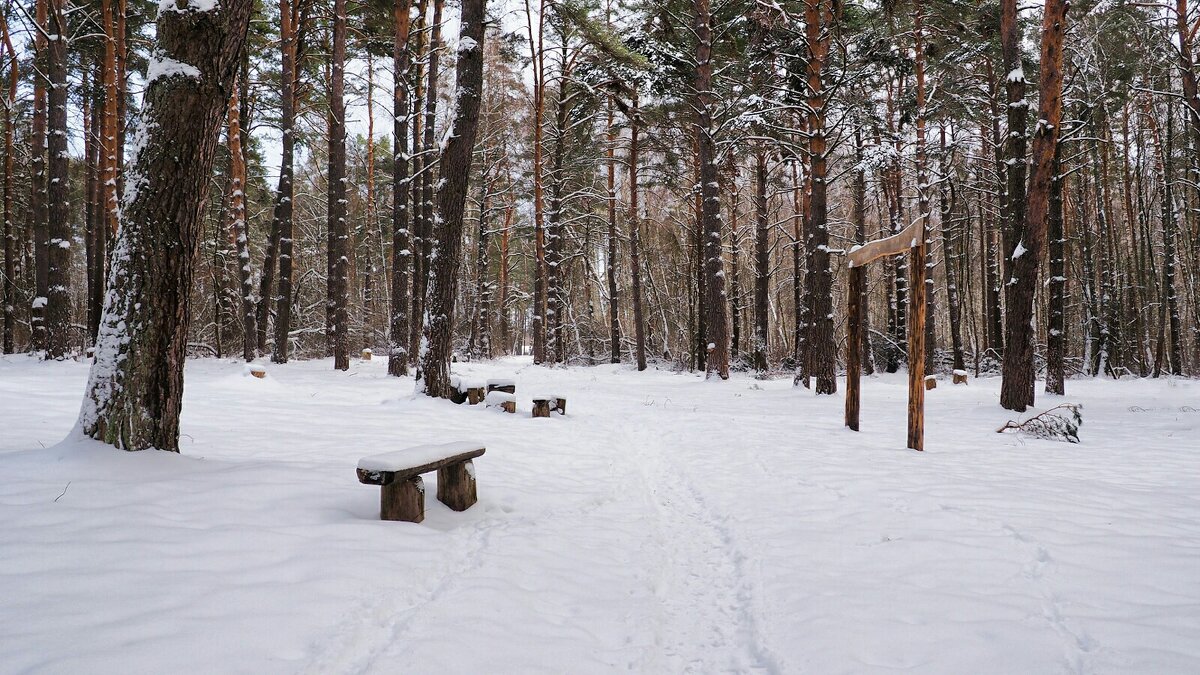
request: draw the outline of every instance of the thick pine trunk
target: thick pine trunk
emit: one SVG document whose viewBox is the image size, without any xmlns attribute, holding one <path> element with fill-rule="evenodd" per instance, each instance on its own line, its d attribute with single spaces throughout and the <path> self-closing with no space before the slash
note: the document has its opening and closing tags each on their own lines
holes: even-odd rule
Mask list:
<svg viewBox="0 0 1200 675">
<path fill-rule="evenodd" d="M 808 62 L 807 66 L 809 154 L 811 181 L 809 216 L 811 220 L 809 273 L 813 295 L 810 300 L 809 331 L 811 342 L 809 346 L 809 360 L 817 394 L 834 394 L 837 390 L 837 352 L 834 333 L 832 292 L 833 274 L 830 266 L 827 191 L 827 150 L 825 108 L 827 95 L 824 87 L 823 72 L 829 51 L 829 38 L 832 21 L 832 8 L 823 0 L 806 0 L 806 39 L 808 46 Z"/>
<path fill-rule="evenodd" d="M 67 45 L 69 34 L 66 11 L 67 0 L 49 0 L 48 72 L 49 76 L 47 140 L 48 168 L 47 207 L 47 276 L 45 320 L 46 334 L 46 357 L 60 359 L 66 356 L 70 347 L 71 313 L 71 252 L 72 242 L 67 143 L 69 132 L 67 122 Z"/>
<path fill-rule="evenodd" d="M 192 8 L 160 10 L 156 33 L 159 73 L 148 82 L 138 133 L 122 227 L 113 252 L 99 340 L 78 424 L 84 434 L 126 450 L 153 448 L 178 452 L 179 422 L 194 265 L 219 131 L 252 8 L 250 0 L 224 0 L 218 10 L 198 11 Z"/>
<path fill-rule="evenodd" d="M 427 65 L 425 74 L 424 119 L 422 127 L 422 169 L 419 182 L 422 205 L 418 222 L 417 258 L 420 263 L 413 280 L 413 315 L 418 318 L 417 327 L 422 327 L 429 321 L 429 283 L 435 272 L 431 268 L 433 261 L 432 254 L 438 243 L 437 239 L 440 228 L 435 229 L 434 178 L 435 162 L 437 151 L 435 134 L 439 88 L 439 75 L 441 46 L 441 29 L 444 0 L 433 0 L 433 11 L 427 48 Z M 422 349 L 418 343 L 417 352 Z M 417 359 L 423 358 L 418 352 Z"/>
<path fill-rule="evenodd" d="M 1009 410 L 1022 411 L 1033 404 L 1034 372 L 1033 362 L 1034 354 L 1033 304 L 1037 288 L 1039 265 L 1043 254 L 1047 232 L 1051 187 L 1054 176 L 1054 156 L 1059 134 L 1062 104 L 1062 85 L 1063 41 L 1066 25 L 1067 0 L 1046 0 L 1043 21 L 1039 82 L 1040 95 L 1038 121 L 1034 136 L 1032 169 L 1028 199 L 1027 222 L 1011 256 L 1011 269 L 1006 344 L 1001 392 L 1001 405 Z"/>
<path fill-rule="evenodd" d="M 486 0 L 463 0 L 456 69 L 456 112 L 440 162 L 437 210 L 439 226 L 434 268 L 431 274 L 433 285 L 424 330 L 428 350 L 420 356 L 424 393 L 433 397 L 450 398 L 450 367 L 458 274 L 461 265 L 464 210 L 478 122 L 483 76 L 484 21 Z"/>
<path fill-rule="evenodd" d="M 729 378 L 729 346 L 727 304 L 723 267 L 719 183 L 715 154 L 716 150 L 713 136 L 712 103 L 712 19 L 708 0 L 693 0 L 695 31 L 697 37 L 694 104 L 701 207 L 698 231 L 702 234 L 702 251 L 705 283 L 703 310 L 705 317 L 705 367 L 708 378 L 716 375 L 723 379 Z"/>
</svg>

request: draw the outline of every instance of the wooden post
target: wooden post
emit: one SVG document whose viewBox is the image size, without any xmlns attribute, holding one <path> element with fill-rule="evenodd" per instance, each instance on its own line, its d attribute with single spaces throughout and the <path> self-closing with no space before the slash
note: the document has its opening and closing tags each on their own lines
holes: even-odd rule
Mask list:
<svg viewBox="0 0 1200 675">
<path fill-rule="evenodd" d="M 923 450 L 925 382 L 925 333 L 926 311 L 926 244 L 922 235 L 919 243 L 911 249 L 909 265 L 909 292 L 910 304 L 908 316 L 908 380 L 909 390 L 908 413 L 908 448 L 919 451 Z"/>
<path fill-rule="evenodd" d="M 424 498 L 425 492 L 423 480 L 419 475 L 408 479 L 396 481 L 382 486 L 381 491 L 381 520 L 404 521 L 418 523 L 422 522 L 424 518 Z M 441 489 L 439 484 L 439 493 Z"/>
<path fill-rule="evenodd" d="M 465 510 L 477 502 L 477 491 L 473 461 L 468 459 L 462 462 L 438 469 L 438 480 L 437 499 L 456 512 Z"/>
<path fill-rule="evenodd" d="M 859 431 L 860 387 L 862 343 L 862 290 L 865 270 L 860 266 L 850 266 L 849 271 L 849 286 L 847 304 L 847 331 L 846 384 L 845 411 L 845 425 L 854 431 Z"/>
<path fill-rule="evenodd" d="M 550 403 L 548 399 L 533 399 L 532 417 L 550 417 Z"/>
</svg>

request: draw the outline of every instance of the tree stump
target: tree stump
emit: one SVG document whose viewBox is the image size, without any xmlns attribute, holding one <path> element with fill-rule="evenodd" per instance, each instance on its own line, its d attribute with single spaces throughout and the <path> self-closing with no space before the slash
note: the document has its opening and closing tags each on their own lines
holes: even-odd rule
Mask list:
<svg viewBox="0 0 1200 675">
<path fill-rule="evenodd" d="M 510 400 L 508 401 L 504 401 L 501 405 L 502 410 L 507 413 L 516 413 L 516 404 L 515 400 Z"/>
<path fill-rule="evenodd" d="M 485 388 L 481 386 L 477 387 L 473 386 L 466 389 L 467 400 L 469 405 L 476 405 L 482 402 L 485 396 Z"/>
<path fill-rule="evenodd" d="M 934 390 L 937 386 L 937 381 L 935 376 L 930 375 L 925 377 L 924 382 L 924 388 L 927 390 Z"/>
<path fill-rule="evenodd" d="M 407 479 L 395 481 L 381 487 L 381 520 L 404 521 L 418 523 L 422 522 L 424 518 L 424 502 L 425 490 L 423 480 L 419 475 Z M 474 483 L 473 478 L 471 488 L 474 494 Z"/>
<path fill-rule="evenodd" d="M 258 365 L 253 365 L 249 367 L 249 371 L 252 376 L 256 378 L 261 379 L 265 378 L 266 372 L 265 367 Z"/>
<path fill-rule="evenodd" d="M 372 360 L 373 350 L 368 348 L 362 350 L 361 355 L 361 360 L 368 361 Z"/>
<path fill-rule="evenodd" d="M 533 398 L 532 417 L 536 418 L 541 417 L 550 417 L 550 400 L 545 398 Z"/>
<path fill-rule="evenodd" d="M 956 370 L 953 374 L 953 384 L 968 384 L 968 372 L 960 370 Z"/>
<path fill-rule="evenodd" d="M 472 460 L 465 461 L 438 469 L 438 480 L 437 499 L 456 512 L 465 510 L 477 502 L 477 495 L 475 473 Z"/>
</svg>

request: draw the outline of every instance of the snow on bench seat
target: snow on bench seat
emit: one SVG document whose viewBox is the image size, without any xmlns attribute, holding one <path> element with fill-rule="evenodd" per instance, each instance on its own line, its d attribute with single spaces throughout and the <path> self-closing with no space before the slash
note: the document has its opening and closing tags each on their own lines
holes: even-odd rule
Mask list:
<svg viewBox="0 0 1200 675">
<path fill-rule="evenodd" d="M 516 395 L 497 390 L 489 392 L 485 397 L 484 401 L 487 406 L 501 405 L 501 404 L 510 402 L 515 403 L 516 401 Z"/>
<path fill-rule="evenodd" d="M 508 387 L 515 386 L 516 383 L 514 379 L 506 378 L 491 378 L 486 381 L 487 387 Z"/>
<path fill-rule="evenodd" d="M 481 443 L 470 441 L 459 441 L 449 443 L 422 445 L 360 458 L 357 468 L 360 481 L 364 483 L 381 485 L 429 472 L 447 465 L 454 464 L 480 456 L 485 453 L 485 446 Z"/>
</svg>

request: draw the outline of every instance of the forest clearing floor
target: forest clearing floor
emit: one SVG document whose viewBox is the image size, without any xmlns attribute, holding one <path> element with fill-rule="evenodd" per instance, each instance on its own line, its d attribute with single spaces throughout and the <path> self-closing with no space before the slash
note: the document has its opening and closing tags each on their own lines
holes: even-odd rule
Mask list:
<svg viewBox="0 0 1200 675">
<path fill-rule="evenodd" d="M 1084 404 L 1080 445 L 995 433 L 1013 414 L 998 407 L 999 378 L 940 385 L 927 396 L 926 453 L 904 450 L 905 374 L 865 377 L 861 434 L 842 427 L 843 397 L 817 397 L 787 380 L 705 382 L 700 375 L 615 366 L 544 368 L 518 358 L 454 365 L 460 375 L 517 379 L 517 415 L 414 396 L 412 378 L 389 378 L 384 358 L 333 372 L 329 359 L 272 366 L 260 381 L 233 360 L 199 359 L 188 362 L 180 453 L 125 453 L 69 435 L 79 409 L 88 364 L 0 356 L 0 671 L 68 673 L 722 673 L 1093 673 L 1200 672 L 1200 382 L 1184 380 L 1071 380 L 1065 398 L 1038 395 L 1037 412 L 1065 401 Z M 480 502 L 466 512 L 453 512 L 434 499 L 436 475 L 426 475 L 427 513 L 423 524 L 378 521 L 379 488 L 358 484 L 354 469 L 359 457 L 421 443 L 481 440 L 488 453 L 475 461 Z M 543 392 L 568 397 L 567 416 L 531 419 L 530 397 Z"/>
</svg>

